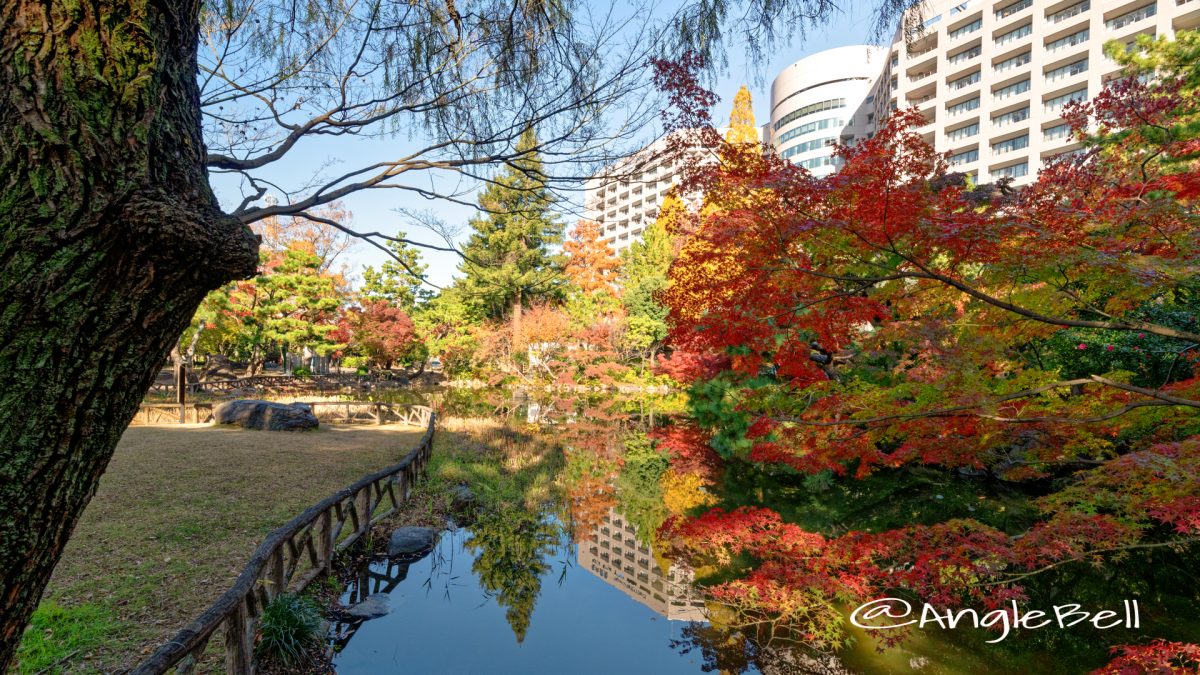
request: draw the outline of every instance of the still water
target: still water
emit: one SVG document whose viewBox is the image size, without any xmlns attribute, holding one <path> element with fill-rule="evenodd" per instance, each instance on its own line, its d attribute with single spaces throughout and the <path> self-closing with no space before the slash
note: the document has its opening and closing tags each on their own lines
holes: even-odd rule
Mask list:
<svg viewBox="0 0 1200 675">
<path fill-rule="evenodd" d="M 915 632 L 900 645 L 882 646 L 861 630 L 850 630 L 850 645 L 833 653 L 734 623 L 704 596 L 705 575 L 720 577 L 726 570 L 692 570 L 658 539 L 659 527 L 671 515 L 694 515 L 714 506 L 765 505 L 812 531 L 832 530 L 846 522 L 867 530 L 883 512 L 919 521 L 952 517 L 956 509 L 1018 509 L 1021 497 L 956 476 L 918 475 L 814 487 L 805 477 L 768 475 L 746 465 L 722 464 L 695 480 L 654 450 L 646 431 L 680 414 L 679 400 L 535 400 L 522 396 L 437 391 L 420 402 L 435 404 L 445 415 L 502 417 L 522 434 L 538 434 L 562 446 L 567 461 L 553 468 L 556 484 L 569 486 L 537 507 L 480 513 L 469 526 L 445 530 L 431 554 L 408 564 L 374 560 L 342 594 L 346 606 L 378 592 L 387 595 L 391 612 L 377 619 L 335 626 L 336 670 L 342 674 L 409 673 L 748 673 L 781 674 L 916 673 L 932 675 L 967 673 L 1087 673 L 1107 661 L 1108 636 L 1077 634 L 1013 640 L 997 647 L 983 644 L 991 635 L 981 631 Z M 1171 627 L 1198 626 L 1195 599 L 1162 594 L 1162 578 L 1175 578 L 1188 564 L 1162 557 L 1136 574 L 1099 577 L 1085 569 L 1046 585 L 1047 598 L 1065 589 L 1097 598 L 1134 591 L 1159 593 L 1146 611 Z"/>
</svg>

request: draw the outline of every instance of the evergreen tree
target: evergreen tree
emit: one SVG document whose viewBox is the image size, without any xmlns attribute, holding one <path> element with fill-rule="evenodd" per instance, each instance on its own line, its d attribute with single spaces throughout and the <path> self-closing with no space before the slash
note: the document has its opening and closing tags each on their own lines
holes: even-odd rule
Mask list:
<svg viewBox="0 0 1200 675">
<path fill-rule="evenodd" d="M 522 309 L 535 301 L 562 295 L 562 258 L 550 248 L 562 242 L 563 226 L 550 211 L 552 197 L 546 185 L 542 161 L 539 154 L 530 150 L 538 145 L 534 131 L 528 130 L 522 136 L 516 149 L 526 152 L 480 194 L 479 206 L 482 213 L 470 220 L 470 225 L 474 231 L 463 249 L 465 259 L 460 269 L 465 275 L 462 285 L 465 297 L 491 319 L 510 315 L 514 332 L 519 330 Z"/>
<path fill-rule="evenodd" d="M 426 300 L 433 294 L 422 287 L 422 282 L 418 277 L 423 276 L 427 267 L 421 260 L 420 252 L 401 241 L 390 241 L 387 246 L 399 260 L 389 259 L 382 264 L 378 270 L 371 266 L 366 267 L 363 272 L 363 285 L 361 291 L 362 298 L 369 302 L 383 302 L 410 313 L 418 303 Z M 405 238 L 405 233 L 401 232 L 396 235 L 400 239 Z"/>
<path fill-rule="evenodd" d="M 667 308 L 658 300 L 658 294 L 666 289 L 668 281 L 667 272 L 674 257 L 672 238 L 669 232 L 669 223 L 685 215 L 685 206 L 677 196 L 670 194 L 664 200 L 657 219 L 644 231 L 642 240 L 635 242 L 623 253 L 620 280 L 623 291 L 622 298 L 626 314 L 625 342 L 628 347 L 645 352 L 651 359 L 667 336 Z"/>
</svg>

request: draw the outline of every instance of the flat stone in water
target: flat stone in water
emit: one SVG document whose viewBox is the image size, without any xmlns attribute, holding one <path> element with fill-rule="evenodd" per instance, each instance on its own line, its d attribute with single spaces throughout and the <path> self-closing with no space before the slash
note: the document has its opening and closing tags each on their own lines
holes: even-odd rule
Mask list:
<svg viewBox="0 0 1200 675">
<path fill-rule="evenodd" d="M 378 593 L 371 595 L 359 602 L 346 609 L 345 614 L 356 619 L 367 620 L 385 616 L 390 612 L 389 597 L 386 593 Z"/>
<path fill-rule="evenodd" d="M 390 538 L 388 546 L 388 557 L 393 558 L 399 558 L 410 561 L 418 559 L 429 553 L 436 543 L 438 533 L 436 529 L 425 527 L 402 527 L 394 531 Z"/>
</svg>

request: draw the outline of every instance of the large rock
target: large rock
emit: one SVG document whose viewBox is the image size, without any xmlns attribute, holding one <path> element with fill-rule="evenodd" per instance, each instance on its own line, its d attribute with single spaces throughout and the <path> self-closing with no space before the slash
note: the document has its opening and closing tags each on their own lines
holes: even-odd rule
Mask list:
<svg viewBox="0 0 1200 675">
<path fill-rule="evenodd" d="M 214 411 L 214 419 L 217 424 L 233 424 L 244 428 L 275 431 L 299 431 L 317 428 L 320 423 L 308 405 L 294 405 L 250 399 L 227 401 L 217 406 Z"/>
<path fill-rule="evenodd" d="M 347 608 L 344 613 L 348 617 L 361 620 L 368 620 L 384 616 L 389 613 L 390 609 L 389 602 L 389 595 L 382 593 L 378 593 L 371 595 L 359 602 Z"/>
<path fill-rule="evenodd" d="M 431 551 L 436 543 L 438 534 L 437 530 L 426 527 L 402 527 L 394 531 L 389 539 L 388 550 L 389 558 L 412 561 L 423 557 Z"/>
</svg>

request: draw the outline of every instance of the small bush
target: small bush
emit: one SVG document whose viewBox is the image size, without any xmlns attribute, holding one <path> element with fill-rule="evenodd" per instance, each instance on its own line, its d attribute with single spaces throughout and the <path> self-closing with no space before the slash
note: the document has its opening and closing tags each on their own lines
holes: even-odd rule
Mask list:
<svg viewBox="0 0 1200 675">
<path fill-rule="evenodd" d="M 301 366 L 302 367 L 297 367 L 292 370 L 292 375 L 302 378 L 309 378 L 313 377 L 313 371 L 307 367 Z"/>
<path fill-rule="evenodd" d="M 285 592 L 276 597 L 264 610 L 260 620 L 259 639 L 256 652 L 260 659 L 277 662 L 287 666 L 293 666 L 304 661 L 310 647 L 319 643 L 322 620 L 320 609 L 315 601 L 310 598 Z"/>
</svg>

